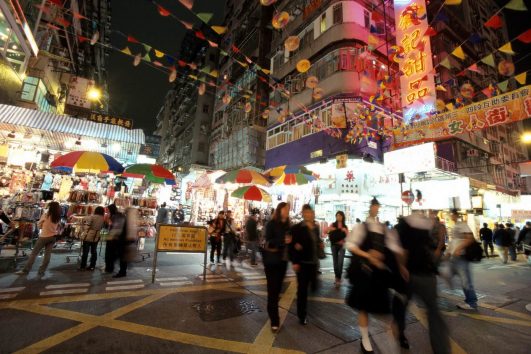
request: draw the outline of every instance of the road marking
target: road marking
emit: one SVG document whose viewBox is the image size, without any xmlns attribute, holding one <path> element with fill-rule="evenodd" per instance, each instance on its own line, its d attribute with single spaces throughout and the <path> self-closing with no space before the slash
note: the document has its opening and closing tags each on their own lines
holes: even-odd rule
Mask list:
<svg viewBox="0 0 531 354">
<path fill-rule="evenodd" d="M 493 310 L 493 311 L 502 313 L 515 317 L 520 318 L 524 320 L 531 321 L 531 316 L 530 316 L 526 314 L 515 311 L 509 310 L 502 307 L 499 307 L 485 303 L 480 303 L 479 306 L 485 308 Z"/>
<path fill-rule="evenodd" d="M 143 284 L 133 284 L 131 285 L 126 285 L 118 286 L 106 287 L 105 289 L 106 291 L 123 290 L 139 289 L 144 288 L 145 285 Z"/>
<path fill-rule="evenodd" d="M 163 286 L 180 286 L 187 285 L 191 285 L 194 283 L 191 281 L 181 281 L 179 282 L 161 282 L 160 285 Z"/>
<path fill-rule="evenodd" d="M 206 275 L 206 279 L 212 279 L 223 278 L 226 276 L 224 275 L 216 274 L 212 274 L 210 275 Z M 199 279 L 204 279 L 204 277 L 202 276 L 198 276 Z"/>
<path fill-rule="evenodd" d="M 15 293 L 13 294 L 0 294 L 0 300 L 10 299 L 15 297 L 19 294 Z"/>
<path fill-rule="evenodd" d="M 266 279 L 266 276 L 264 275 L 257 275 L 255 276 L 249 276 L 245 277 L 245 279 L 252 280 L 262 279 Z"/>
<path fill-rule="evenodd" d="M 65 284 L 49 285 L 44 288 L 47 289 L 52 289 L 71 288 L 84 287 L 88 287 L 92 284 L 88 283 L 76 283 L 74 284 Z"/>
<path fill-rule="evenodd" d="M 56 290 L 46 291 L 40 292 L 40 296 L 56 295 L 73 294 L 79 294 L 88 292 L 88 289 L 86 288 L 83 288 L 79 289 L 72 289 Z"/>
<path fill-rule="evenodd" d="M 224 278 L 222 279 L 207 279 L 206 281 L 210 283 L 227 282 L 234 280 L 230 278 Z"/>
<path fill-rule="evenodd" d="M 15 288 L 10 288 L 0 289 L 0 293 L 4 293 L 19 292 L 25 289 L 25 287 L 13 287 Z"/>
<path fill-rule="evenodd" d="M 461 315 L 476 319 L 494 323 L 512 324 L 514 325 L 531 327 L 531 321 L 519 320 L 505 318 L 489 316 L 485 315 L 474 314 L 462 313 Z"/>
<path fill-rule="evenodd" d="M 143 283 L 143 280 L 138 279 L 136 280 L 132 280 L 114 281 L 109 281 L 108 280 L 107 285 L 111 285 L 128 284 Z"/>
<path fill-rule="evenodd" d="M 172 278 L 156 278 L 156 281 L 159 282 L 176 281 L 181 281 L 188 280 L 188 278 L 186 277 L 174 277 Z"/>
</svg>

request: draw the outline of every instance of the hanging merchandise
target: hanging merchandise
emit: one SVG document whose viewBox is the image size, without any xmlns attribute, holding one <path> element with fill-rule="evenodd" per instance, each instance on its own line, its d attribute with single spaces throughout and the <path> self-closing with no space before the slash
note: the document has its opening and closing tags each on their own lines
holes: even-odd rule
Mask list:
<svg viewBox="0 0 531 354">
<path fill-rule="evenodd" d="M 469 83 L 465 83 L 461 86 L 460 91 L 461 95 L 465 98 L 469 99 L 473 98 L 474 94 L 474 90 L 473 86 Z"/>
<path fill-rule="evenodd" d="M 288 24 L 289 20 L 289 15 L 288 13 L 284 11 L 285 12 L 281 12 L 274 15 L 272 21 L 272 26 L 276 29 L 282 29 Z"/>
<path fill-rule="evenodd" d="M 316 88 L 319 82 L 318 78 L 314 76 L 311 76 L 307 78 L 306 83 L 306 87 L 309 88 L 313 89 Z"/>
<path fill-rule="evenodd" d="M 515 67 L 513 62 L 508 60 L 503 60 L 498 63 L 498 73 L 504 76 L 511 76 L 513 75 L 515 71 Z"/>
<path fill-rule="evenodd" d="M 307 72 L 310 69 L 311 65 L 310 61 L 306 59 L 302 59 L 304 60 L 301 60 L 297 63 L 296 68 L 298 72 L 303 73 Z"/>
<path fill-rule="evenodd" d="M 268 119 L 269 117 L 270 111 L 271 110 L 268 109 L 264 110 L 264 111 L 261 116 L 264 119 Z"/>
</svg>

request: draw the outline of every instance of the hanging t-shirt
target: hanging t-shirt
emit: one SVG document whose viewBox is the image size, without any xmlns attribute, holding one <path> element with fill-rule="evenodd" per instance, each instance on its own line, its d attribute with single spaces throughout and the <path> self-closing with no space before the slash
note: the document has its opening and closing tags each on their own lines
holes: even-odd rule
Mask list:
<svg viewBox="0 0 531 354">
<path fill-rule="evenodd" d="M 67 200 L 69 194 L 72 189 L 73 183 L 72 179 L 70 177 L 66 177 L 62 180 L 57 197 L 58 200 Z"/>
<path fill-rule="evenodd" d="M 41 190 L 48 191 L 50 191 L 54 180 L 53 176 L 51 173 L 47 173 L 44 177 L 43 183 L 41 187 Z"/>
</svg>

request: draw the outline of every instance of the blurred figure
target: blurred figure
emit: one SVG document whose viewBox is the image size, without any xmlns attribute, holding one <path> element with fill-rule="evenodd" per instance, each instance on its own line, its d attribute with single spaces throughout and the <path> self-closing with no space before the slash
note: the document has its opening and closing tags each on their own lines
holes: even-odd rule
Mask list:
<svg viewBox="0 0 531 354">
<path fill-rule="evenodd" d="M 493 237 L 493 231 L 489 228 L 487 223 L 483 223 L 483 228 L 480 229 L 480 240 L 482 241 L 485 255 L 487 258 L 492 256 L 494 256 Z M 490 256 L 488 250 L 490 247 Z"/>
<path fill-rule="evenodd" d="M 156 222 L 158 227 L 161 224 L 169 224 L 170 222 L 170 213 L 166 206 L 168 205 L 164 202 L 160 207 L 157 213 Z"/>
<path fill-rule="evenodd" d="M 108 210 L 110 215 L 110 219 L 109 232 L 106 239 L 105 260 L 105 273 L 113 273 L 114 271 L 115 263 L 118 257 L 119 251 L 120 242 L 120 238 L 125 228 L 125 215 L 119 211 L 115 204 L 108 205 Z"/>
<path fill-rule="evenodd" d="M 378 213 L 381 205 L 374 197 L 370 204 L 369 216 L 366 222 L 355 227 L 346 240 L 346 248 L 353 254 L 352 263 L 349 269 L 349 279 L 353 285 L 347 298 L 347 304 L 358 311 L 358 322 L 362 338 L 360 344 L 362 353 L 372 353 L 373 349 L 369 336 L 369 314 L 384 314 L 390 312 L 389 299 L 389 291 L 391 275 L 389 269 L 399 267 L 405 278 L 407 271 L 403 265 L 397 265 L 396 258 L 402 255 L 403 251 L 399 244 L 397 234 L 392 230 L 388 230 L 383 223 L 378 222 Z"/>
<path fill-rule="evenodd" d="M 451 219 L 455 224 L 452 230 L 452 238 L 449 245 L 449 249 L 451 272 L 452 275 L 457 275 L 460 277 L 465 298 L 464 303 L 458 304 L 457 307 L 464 310 L 477 310 L 477 296 L 473 284 L 469 261 L 463 257 L 466 248 L 475 241 L 472 231 L 466 223 L 459 219 L 459 214 L 457 209 L 453 209 L 451 212 Z"/>
<path fill-rule="evenodd" d="M 89 270 L 93 271 L 95 269 L 97 260 L 97 246 L 99 242 L 100 238 L 100 232 L 104 225 L 104 217 L 105 211 L 102 206 L 98 206 L 95 210 L 93 215 L 86 218 L 85 221 L 85 229 L 83 233 L 82 246 L 82 255 L 81 259 L 80 270 L 86 270 L 88 256 L 89 250 L 91 254 Z"/>
<path fill-rule="evenodd" d="M 496 245 L 497 251 L 503 263 L 506 264 L 508 261 L 508 256 L 509 248 L 511 245 L 511 235 L 507 231 L 501 222 L 498 227 L 493 236 L 493 240 Z"/>
<path fill-rule="evenodd" d="M 266 224 L 265 239 L 265 243 L 263 253 L 263 260 L 267 283 L 267 309 L 271 324 L 271 330 L 275 333 L 279 330 L 280 320 L 278 306 L 281 291 L 287 268 L 287 252 L 286 239 L 288 235 L 290 227 L 289 212 L 289 207 L 287 203 L 281 201 L 278 205 L 270 221 Z"/>
<path fill-rule="evenodd" d="M 430 231 L 430 235 L 432 242 L 432 246 L 433 254 L 435 261 L 437 265 L 439 264 L 446 246 L 447 231 L 446 226 L 442 223 L 440 221 L 437 210 L 430 210 L 430 218 L 433 224 L 433 227 Z"/>
<path fill-rule="evenodd" d="M 174 211 L 172 219 L 174 224 L 181 224 L 183 223 L 185 219 L 185 215 L 184 211 L 183 206 L 182 204 L 179 204 L 178 208 Z"/>
<path fill-rule="evenodd" d="M 211 225 L 209 229 L 210 239 L 211 248 L 210 259 L 211 264 L 214 264 L 214 257 L 217 253 L 217 264 L 221 265 L 220 259 L 221 253 L 222 243 L 222 239 L 223 233 L 225 229 L 225 215 L 224 211 L 219 211 L 217 218 L 213 220 Z"/>
<path fill-rule="evenodd" d="M 518 235 L 514 226 L 514 224 L 510 223 L 506 223 L 506 232 L 507 232 L 509 236 L 510 244 L 508 247 L 509 254 L 512 261 L 516 261 L 517 259 L 517 254 L 516 247 L 517 237 Z"/>
<path fill-rule="evenodd" d="M 223 260 L 226 261 L 228 256 L 227 266 L 231 266 L 234 259 L 235 252 L 237 239 L 236 236 L 236 226 L 232 217 L 232 213 L 229 209 L 226 213 L 224 234 L 223 237 Z"/>
<path fill-rule="evenodd" d="M 253 209 L 250 216 L 249 216 L 245 226 L 246 231 L 247 235 L 247 246 L 251 251 L 251 266 L 257 266 L 256 260 L 257 246 L 259 236 L 258 231 L 258 226 L 257 222 L 258 218 L 259 210 Z"/>
<path fill-rule="evenodd" d="M 522 245 L 524 250 L 524 253 L 527 257 L 527 261 L 530 265 L 531 263 L 531 221 L 527 221 L 525 225 L 520 232 L 519 235 L 518 239 L 518 243 Z"/>
<path fill-rule="evenodd" d="M 345 252 L 344 244 L 346 238 L 348 234 L 348 229 L 345 223 L 345 215 L 342 211 L 338 211 L 335 216 L 336 216 L 335 222 L 330 225 L 328 231 L 328 236 L 330 241 L 333 260 L 334 271 L 335 275 L 335 285 L 337 288 L 341 286 L 343 268 Z"/>
<path fill-rule="evenodd" d="M 138 238 L 137 227 L 138 212 L 136 208 L 127 208 L 125 216 L 125 221 L 123 231 L 119 236 L 118 241 L 118 258 L 120 262 L 120 267 L 119 272 L 112 278 L 119 278 L 126 277 L 127 273 L 128 263 L 133 259 L 136 248 L 136 242 Z"/>
<path fill-rule="evenodd" d="M 315 222 L 315 214 L 310 205 L 307 204 L 302 207 L 303 222 L 293 226 L 291 230 L 292 239 L 289 248 L 290 259 L 293 265 L 293 269 L 296 273 L 298 286 L 297 291 L 297 313 L 300 325 L 305 325 L 308 323 L 307 318 L 307 306 L 308 290 L 309 286 L 313 292 L 318 288 L 317 280 L 317 275 L 319 260 L 319 253 L 324 249 L 324 245 L 321 239 L 319 228 Z"/>
</svg>

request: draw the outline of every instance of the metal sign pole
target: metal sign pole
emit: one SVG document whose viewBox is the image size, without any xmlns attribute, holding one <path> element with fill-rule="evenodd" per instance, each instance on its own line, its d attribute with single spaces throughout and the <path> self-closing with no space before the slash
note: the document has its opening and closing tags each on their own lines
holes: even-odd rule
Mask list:
<svg viewBox="0 0 531 354">
<path fill-rule="evenodd" d="M 207 245 L 208 239 L 208 232 L 205 232 L 205 241 L 204 258 L 203 276 L 203 280 L 205 283 L 206 279 L 206 273 L 207 261 L 208 243 Z"/>
<path fill-rule="evenodd" d="M 152 274 L 152 284 L 154 284 L 155 280 L 157 263 L 158 249 L 158 245 L 160 229 L 160 224 L 157 228 L 157 230 L 155 240 L 155 244 L 153 261 Z"/>
</svg>

